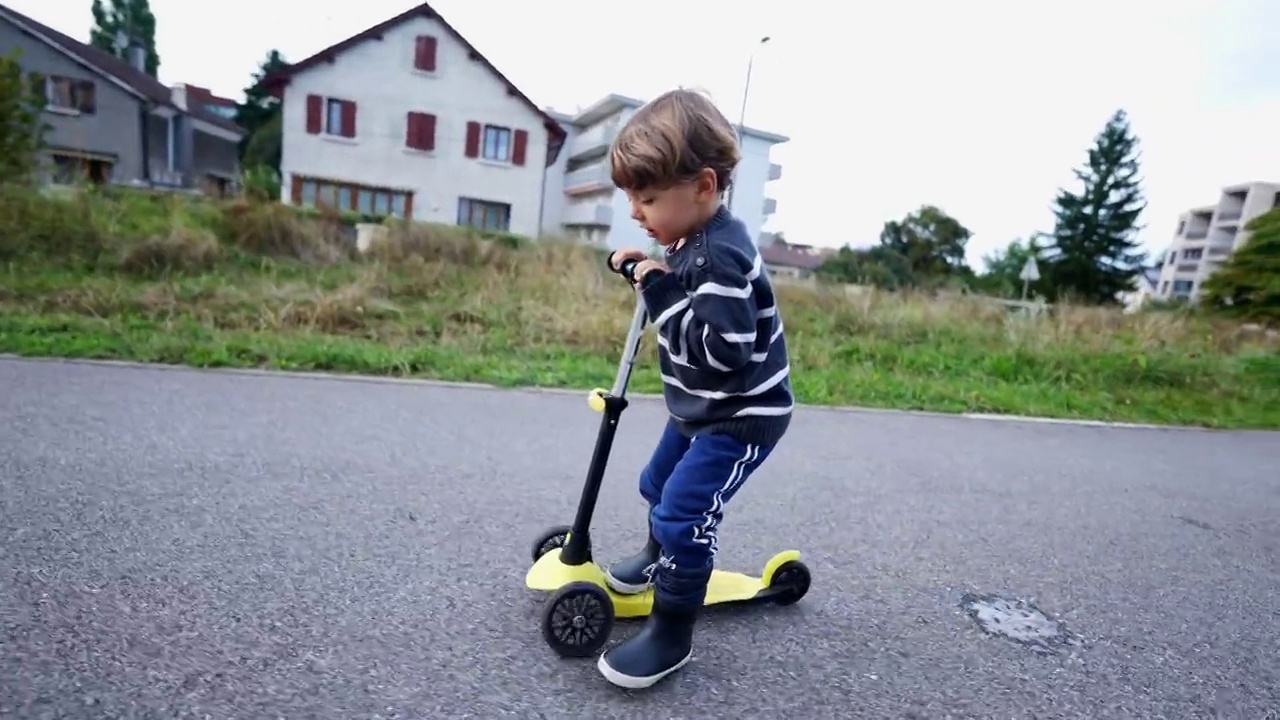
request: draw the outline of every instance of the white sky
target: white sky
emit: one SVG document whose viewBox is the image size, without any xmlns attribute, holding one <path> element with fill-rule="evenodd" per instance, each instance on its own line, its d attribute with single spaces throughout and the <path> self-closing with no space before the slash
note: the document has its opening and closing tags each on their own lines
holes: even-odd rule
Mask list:
<svg viewBox="0 0 1280 720">
<path fill-rule="evenodd" d="M 1043 0 L 902 0 L 896 3 L 832 3 L 749 0 L 649 0 L 633 3 L 580 0 L 438 0 L 431 5 L 539 104 L 570 112 L 612 91 L 645 99 L 679 84 L 708 90 L 731 119 L 737 119 L 748 57 L 763 34 L 773 39 L 756 54 L 746 124 L 791 137 L 772 151 L 784 174 L 767 192 L 779 202 L 768 229 L 784 232 L 790 240 L 828 246 L 873 244 L 885 220 L 896 219 L 924 203 L 937 204 L 970 228 L 969 261 L 1032 231 L 1052 229 L 1051 202 L 1113 110 L 1124 106 L 1142 143 L 1148 202 L 1143 242 L 1156 253 L 1171 239 L 1179 211 L 1216 202 L 1221 186 L 1248 181 L 1280 181 L 1280 2 L 1273 0 L 1075 0 L 1066 3 Z M 183 13 L 190 0 L 152 0 L 163 82 L 189 82 L 238 99 L 260 59 L 274 46 L 293 62 L 414 5 L 413 0 L 293 0 L 226 0 Z M 90 0 L 0 0 L 21 12 L 85 41 L 91 24 Z"/>
</svg>

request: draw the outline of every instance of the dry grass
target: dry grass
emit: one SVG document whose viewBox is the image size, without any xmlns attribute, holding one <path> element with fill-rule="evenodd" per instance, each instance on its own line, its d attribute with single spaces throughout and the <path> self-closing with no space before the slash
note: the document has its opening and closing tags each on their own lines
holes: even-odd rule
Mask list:
<svg viewBox="0 0 1280 720">
<path fill-rule="evenodd" d="M 386 236 L 360 258 L 341 219 L 243 199 L 218 203 L 126 192 L 52 199 L 17 191 L 0 192 L 0 260 L 10 268 L 0 292 L 0 351 L 150 359 L 207 364 L 246 364 L 424 375 L 461 380 L 587 386 L 608 382 L 634 302 L 631 289 L 604 269 L 599 253 L 564 242 L 521 243 L 510 237 L 485 237 L 457 228 L 389 223 Z M 799 397 L 813 402 L 1239 425 L 1280 426 L 1280 341 L 1256 329 L 1187 312 L 1146 312 L 1127 316 L 1110 309 L 1062 306 L 1035 318 L 978 298 L 867 292 L 851 296 L 841 290 L 779 285 Z M 639 390 L 658 388 L 651 363 L 636 378 Z"/>
</svg>

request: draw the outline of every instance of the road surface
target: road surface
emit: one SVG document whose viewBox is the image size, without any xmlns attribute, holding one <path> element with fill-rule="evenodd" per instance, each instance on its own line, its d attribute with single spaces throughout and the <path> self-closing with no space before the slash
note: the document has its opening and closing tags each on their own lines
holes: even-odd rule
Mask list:
<svg viewBox="0 0 1280 720">
<path fill-rule="evenodd" d="M 1264 718 L 1280 706 L 1280 434 L 1110 428 L 803 408 L 779 450 L 735 502 L 722 532 L 722 565 L 757 572 L 772 552 L 798 546 L 816 575 L 810 595 L 796 607 L 712 612 L 698 630 L 696 660 L 661 686 L 633 695 L 607 685 L 591 660 L 561 661 L 542 643 L 537 620 L 542 598 L 523 587 L 531 539 L 547 525 L 570 521 L 598 422 L 581 395 L 0 359 L 0 718 L 695 718 L 858 717 L 877 718 Z M 639 399 L 625 417 L 595 526 L 599 553 L 606 561 L 636 549 L 644 519 L 633 480 L 664 417 L 659 403 Z M 993 595 L 1029 599 L 1056 623 L 1038 646 L 987 633 L 963 603 Z M 635 631 L 629 622 L 615 629 L 615 640 Z"/>
</svg>

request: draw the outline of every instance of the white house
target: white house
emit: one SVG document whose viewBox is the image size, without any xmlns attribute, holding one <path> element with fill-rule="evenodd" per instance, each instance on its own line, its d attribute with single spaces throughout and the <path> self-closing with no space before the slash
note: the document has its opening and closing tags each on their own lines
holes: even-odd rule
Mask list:
<svg viewBox="0 0 1280 720">
<path fill-rule="evenodd" d="M 652 242 L 630 217 L 630 208 L 625 194 L 615 188 L 610 178 L 608 150 L 622 124 L 642 105 L 643 101 L 611 93 L 576 115 L 550 113 L 568 132 L 565 152 L 547 168 L 540 229 L 543 234 L 566 235 L 613 249 L 628 247 L 648 248 Z M 781 178 L 781 165 L 769 161 L 771 146 L 786 142 L 788 137 L 744 127 L 740 131 L 743 158 L 737 170 L 729 209 L 745 222 L 750 233 L 760 245 L 768 245 L 772 235 L 761 231 L 776 208 L 776 201 L 766 196 L 766 183 Z"/>
<path fill-rule="evenodd" d="M 263 79 L 263 86 L 282 99 L 282 201 L 310 206 L 322 202 L 340 209 L 441 223 L 460 224 L 533 236 L 538 231 L 545 166 L 555 163 L 567 133 L 558 123 L 527 97 L 425 2 Z"/>
</svg>

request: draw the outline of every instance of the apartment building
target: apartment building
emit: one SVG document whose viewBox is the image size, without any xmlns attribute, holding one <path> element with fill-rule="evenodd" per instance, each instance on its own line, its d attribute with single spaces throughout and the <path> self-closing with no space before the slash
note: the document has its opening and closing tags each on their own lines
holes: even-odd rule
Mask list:
<svg viewBox="0 0 1280 720">
<path fill-rule="evenodd" d="M 610 178 L 608 150 L 619 129 L 644 102 L 637 99 L 611 93 L 578 113 L 570 115 L 547 110 L 568 133 L 564 153 L 546 171 L 540 227 L 542 235 L 565 235 L 607 248 L 648 247 L 653 243 L 630 217 L 630 208 L 625 194 L 615 188 Z M 767 196 L 767 184 L 781 177 L 782 166 L 769 160 L 772 146 L 789 141 L 787 137 L 744 126 L 741 130 L 742 161 L 738 168 L 730 208 L 742 220 L 759 245 L 768 245 L 772 236 L 762 230 L 776 210 L 776 200 Z"/>
<path fill-rule="evenodd" d="M 1253 182 L 1224 188 L 1217 204 L 1189 210 L 1180 216 L 1175 237 L 1162 258 L 1156 296 L 1161 299 L 1197 300 L 1199 296 L 1201 285 L 1233 252 L 1244 244 L 1248 237 L 1245 226 L 1256 217 L 1280 206 L 1280 183 Z"/>
</svg>

